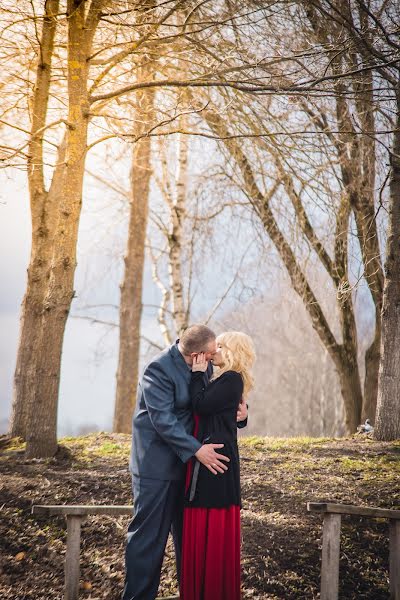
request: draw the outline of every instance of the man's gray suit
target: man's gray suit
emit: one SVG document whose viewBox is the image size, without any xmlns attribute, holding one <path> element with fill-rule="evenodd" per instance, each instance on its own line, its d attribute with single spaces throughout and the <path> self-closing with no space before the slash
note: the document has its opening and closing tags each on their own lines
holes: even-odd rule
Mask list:
<svg viewBox="0 0 400 600">
<path fill-rule="evenodd" d="M 162 562 L 169 531 L 173 533 L 178 573 L 180 566 L 184 492 L 185 464 L 202 445 L 192 436 L 193 422 L 189 390 L 191 371 L 175 344 L 155 357 L 146 367 L 139 382 L 136 408 L 133 419 L 133 438 L 130 468 L 132 473 L 134 502 L 134 516 L 128 528 L 128 541 L 126 551 L 126 582 L 122 600 L 152 600 L 156 597 L 159 584 Z M 209 372 L 204 376 L 208 381 Z"/>
</svg>

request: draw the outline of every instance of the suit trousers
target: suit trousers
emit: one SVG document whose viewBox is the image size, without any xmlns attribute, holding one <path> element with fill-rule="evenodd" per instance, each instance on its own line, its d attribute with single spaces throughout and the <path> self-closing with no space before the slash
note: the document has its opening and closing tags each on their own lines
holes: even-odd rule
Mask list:
<svg viewBox="0 0 400 600">
<path fill-rule="evenodd" d="M 178 579 L 180 581 L 181 552 L 182 542 L 184 496 L 184 479 L 177 481 L 160 480 L 145 478 L 133 475 L 134 516 L 128 527 L 127 542 L 125 557 L 126 563 L 126 572 L 125 585 L 122 600 L 154 600 L 157 595 L 160 580 L 162 564 L 169 532 L 172 532 L 175 550 Z"/>
</svg>

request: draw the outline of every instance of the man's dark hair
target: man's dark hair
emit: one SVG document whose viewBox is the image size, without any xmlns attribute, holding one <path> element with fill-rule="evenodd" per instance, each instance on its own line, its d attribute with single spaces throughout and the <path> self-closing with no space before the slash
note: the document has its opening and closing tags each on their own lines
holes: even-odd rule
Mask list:
<svg viewBox="0 0 400 600">
<path fill-rule="evenodd" d="M 181 347 L 184 354 L 188 356 L 193 353 L 205 352 L 208 345 L 216 339 L 216 336 L 214 332 L 206 326 L 201 324 L 195 324 L 188 327 L 182 334 L 179 341 Z"/>
</svg>

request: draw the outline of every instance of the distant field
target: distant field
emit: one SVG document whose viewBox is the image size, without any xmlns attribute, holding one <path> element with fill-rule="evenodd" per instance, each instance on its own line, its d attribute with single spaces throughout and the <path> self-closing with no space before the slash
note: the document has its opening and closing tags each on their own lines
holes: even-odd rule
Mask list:
<svg viewBox="0 0 400 600">
<path fill-rule="evenodd" d="M 381 443 L 367 437 L 356 437 L 343 439 L 292 438 L 241 438 L 243 506 L 242 514 L 243 536 L 243 599 L 289 600 L 318 598 L 322 518 L 306 512 L 306 501 L 325 501 L 400 509 L 400 443 Z M 102 433 L 78 438 L 63 438 L 57 457 L 50 460 L 25 460 L 19 440 L 0 437 L 0 599 L 5 600 L 57 600 L 62 598 L 63 582 L 63 556 L 65 549 L 65 523 L 63 519 L 39 520 L 30 515 L 31 504 L 128 504 L 132 502 L 128 461 L 130 442 L 129 436 Z M 389 599 L 388 578 L 388 526 L 386 521 L 344 517 L 342 529 L 340 600 L 385 600 Z M 119 600 L 123 583 L 123 561 L 127 518 L 92 517 L 82 527 L 81 598 Z M 160 597 L 176 594 L 173 548 L 169 543 L 163 569 Z"/>
</svg>

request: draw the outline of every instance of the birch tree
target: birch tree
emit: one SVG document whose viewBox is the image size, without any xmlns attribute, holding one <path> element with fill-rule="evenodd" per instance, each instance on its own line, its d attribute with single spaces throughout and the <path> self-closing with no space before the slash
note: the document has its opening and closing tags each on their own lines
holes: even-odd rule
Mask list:
<svg viewBox="0 0 400 600">
<path fill-rule="evenodd" d="M 189 210 L 190 199 L 188 193 L 189 142 L 187 136 L 179 134 L 170 140 L 160 140 L 158 144 L 158 167 L 155 173 L 155 180 L 162 204 L 162 209 L 159 213 L 153 212 L 153 236 L 148 238 L 147 242 L 151 264 L 153 281 L 161 293 L 161 300 L 157 313 L 157 317 L 164 344 L 169 346 L 186 329 L 189 323 L 191 311 L 191 293 L 195 230 L 190 233 L 189 219 L 193 222 Z M 187 118 L 183 117 L 179 119 L 181 123 Z"/>
</svg>

